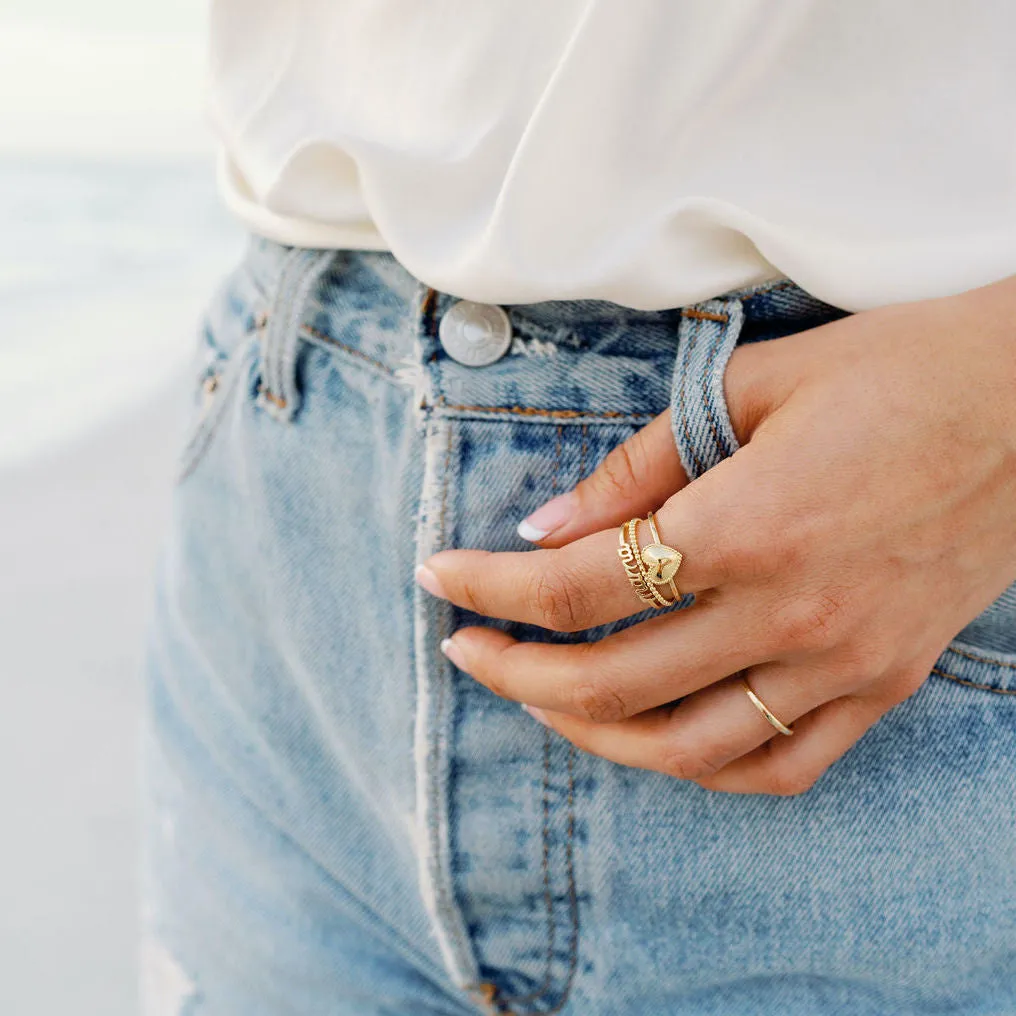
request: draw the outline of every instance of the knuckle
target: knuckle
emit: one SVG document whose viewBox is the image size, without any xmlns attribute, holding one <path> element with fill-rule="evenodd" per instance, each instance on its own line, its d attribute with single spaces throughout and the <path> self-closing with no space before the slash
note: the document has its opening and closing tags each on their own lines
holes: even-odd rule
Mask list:
<svg viewBox="0 0 1016 1016">
<path fill-rule="evenodd" d="M 818 593 L 798 597 L 780 610 L 775 627 L 783 647 L 791 650 L 807 652 L 825 649 L 837 643 L 845 627 L 845 618 L 848 604 L 845 595 L 837 589 L 825 589 Z"/>
<path fill-rule="evenodd" d="M 846 691 L 861 688 L 869 685 L 884 674 L 891 660 L 891 653 L 872 638 L 867 637 L 859 639 L 852 639 L 850 643 L 840 648 L 834 658 L 836 673 L 836 685 Z"/>
<path fill-rule="evenodd" d="M 526 597 L 531 612 L 543 627 L 553 631 L 570 632 L 581 630 L 589 613 L 586 596 L 580 584 L 560 568 L 548 568 L 535 575 L 530 584 Z"/>
<path fill-rule="evenodd" d="M 467 609 L 479 614 L 487 615 L 486 600 L 482 587 L 473 576 L 465 575 L 459 579 L 458 593 L 461 604 Z"/>
<path fill-rule="evenodd" d="M 770 577 L 785 568 L 787 563 L 784 549 L 779 546 L 778 541 L 769 539 L 759 531 L 755 523 L 749 521 L 742 525 L 731 526 L 719 535 L 713 546 L 714 562 L 719 578 L 724 581 L 734 580 L 751 582 Z"/>
<path fill-rule="evenodd" d="M 931 672 L 930 668 L 926 666 L 912 666 L 902 670 L 888 686 L 885 704 L 890 708 L 898 705 L 917 692 L 927 680 Z"/>
<path fill-rule="evenodd" d="M 473 668 L 472 676 L 483 683 L 490 691 L 502 698 L 510 698 L 511 672 L 514 661 L 514 655 L 518 650 L 518 644 L 513 643 L 492 654 L 481 657 Z"/>
<path fill-rule="evenodd" d="M 582 718 L 594 723 L 606 723 L 622 721 L 632 715 L 624 695 L 615 687 L 603 679 L 591 680 L 587 675 L 584 681 L 575 686 L 572 696 L 573 711 Z"/>
<path fill-rule="evenodd" d="M 703 754 L 690 748 L 686 745 L 671 743 L 662 751 L 659 768 L 663 773 L 676 778 L 689 781 L 701 780 L 716 773 L 720 767 Z"/>
<path fill-rule="evenodd" d="M 607 455 L 595 475 L 597 484 L 602 491 L 611 496 L 626 500 L 638 493 L 639 485 L 640 468 L 642 456 L 641 443 L 636 437 L 613 448 Z"/>
</svg>

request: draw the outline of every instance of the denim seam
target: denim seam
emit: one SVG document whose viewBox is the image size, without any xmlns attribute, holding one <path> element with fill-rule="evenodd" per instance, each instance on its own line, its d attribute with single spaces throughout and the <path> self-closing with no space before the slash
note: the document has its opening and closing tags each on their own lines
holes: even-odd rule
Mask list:
<svg viewBox="0 0 1016 1016">
<path fill-rule="evenodd" d="M 573 986 L 578 964 L 579 936 L 580 932 L 578 898 L 574 859 L 575 805 L 575 777 L 574 773 L 576 754 L 575 746 L 569 743 L 567 768 L 568 772 L 568 823 L 566 837 L 566 864 L 569 889 L 569 909 L 571 924 L 571 940 L 568 972 L 561 1000 L 548 1016 L 560 1011 L 568 1001 Z"/>
<path fill-rule="evenodd" d="M 721 432 L 719 426 L 714 402 L 713 381 L 713 372 L 717 356 L 724 344 L 726 337 L 726 330 L 720 330 L 712 339 L 710 351 L 705 363 L 703 374 L 703 402 L 706 412 L 706 416 L 717 452 L 721 458 L 731 456 L 734 450 Z M 729 323 L 729 318 L 723 317 L 724 323 Z"/>
<path fill-rule="evenodd" d="M 626 413 L 618 411 L 593 411 L 552 409 L 524 406 L 499 406 L 450 404 L 440 392 L 433 404 L 424 402 L 420 409 L 427 410 L 449 411 L 461 413 L 478 413 L 507 414 L 525 417 L 543 417 L 549 420 L 574 421 L 578 422 L 594 420 L 611 421 L 627 421 L 631 422 L 650 421 L 655 417 L 651 414 Z"/>
<path fill-rule="evenodd" d="M 729 315 L 716 313 L 702 310 L 695 307 L 682 309 L 681 313 L 682 317 L 721 323 L 725 324 L 729 322 Z"/>
<path fill-rule="evenodd" d="M 447 539 L 446 522 L 449 483 L 447 482 L 450 465 L 453 442 L 453 433 L 452 428 L 448 426 L 448 435 L 446 443 L 443 471 L 444 481 L 442 491 L 441 505 L 438 528 L 442 547 L 444 547 Z"/>
<path fill-rule="evenodd" d="M 513 1006 L 525 1003 L 534 1004 L 547 994 L 553 983 L 553 952 L 556 940 L 556 925 L 550 868 L 550 785 L 552 740 L 549 730 L 545 729 L 542 776 L 542 825 L 541 864 L 547 920 L 547 940 L 544 976 L 539 986 L 529 993 L 499 999 L 499 1004 Z M 557 428 L 551 489 L 551 498 L 556 494 L 560 469 L 563 438 L 563 429 L 559 424 Z"/>
<path fill-rule="evenodd" d="M 428 288 L 420 305 L 421 325 L 422 330 L 436 347 L 439 340 L 438 335 L 438 329 L 439 325 L 437 317 L 438 293 L 434 288 Z M 425 367 L 429 374 L 431 387 L 435 401 L 439 403 L 444 401 L 444 397 L 440 383 L 440 370 L 434 365 L 439 353 L 435 347 L 431 355 L 427 357 Z M 426 393 L 421 399 L 419 408 L 421 412 L 426 413 L 429 407 Z"/>
<path fill-rule="evenodd" d="M 568 965 L 561 996 L 556 1005 L 551 1009 L 542 1011 L 541 1016 L 552 1016 L 562 1011 L 569 1000 L 578 966 L 579 926 L 578 898 L 574 862 L 575 796 L 574 764 L 576 756 L 576 751 L 572 743 L 567 744 L 567 770 L 568 778 L 566 839 L 565 840 L 566 870 L 568 882 L 568 895 L 570 942 L 569 946 Z M 528 1001 L 532 1004 L 541 1001 L 546 992 L 542 992 L 531 999 L 527 996 L 520 999 L 509 999 L 508 1002 Z M 518 1016 L 524 1016 L 516 1010 L 508 1010 Z M 553 949 L 553 944 L 548 948 Z"/>
<path fill-rule="evenodd" d="M 417 694 L 414 740 L 414 763 L 417 787 L 417 818 L 420 840 L 418 845 L 420 887 L 446 969 L 453 983 L 464 991 L 480 992 L 477 965 L 464 920 L 455 898 L 450 855 L 447 789 L 442 792 L 448 773 L 448 734 L 445 730 L 452 666 L 439 649 L 440 639 L 450 627 L 449 607 L 415 589 Z M 454 444 L 454 428 L 449 421 L 434 421 L 425 428 L 424 486 L 421 495 L 417 535 L 417 561 L 445 547 L 448 537 L 449 492 Z M 417 334 L 433 339 L 433 291 L 425 290 L 425 298 L 418 303 Z M 443 450 L 436 444 L 444 436 Z"/>
<path fill-rule="evenodd" d="M 966 658 L 972 661 L 988 664 L 999 667 L 1016 670 L 1016 663 L 1011 662 L 976 654 L 956 647 L 955 642 L 947 647 L 947 651 L 953 653 L 958 656 Z"/>
<path fill-rule="evenodd" d="M 353 357 L 369 365 L 389 379 L 394 379 L 394 371 L 380 361 L 375 359 L 355 348 L 341 342 L 307 324 L 301 324 L 300 329 L 308 339 L 317 341 Z"/>
<path fill-rule="evenodd" d="M 549 990 L 552 985 L 552 976 L 553 952 L 556 936 L 556 923 L 554 919 L 554 910 L 549 858 L 550 852 L 550 764 L 552 741 L 550 731 L 544 728 L 543 735 L 541 854 L 541 866 L 547 926 L 547 945 L 543 977 L 538 987 L 527 994 L 497 998 L 499 1005 L 512 1007 L 525 1003 L 534 1003 L 540 1000 Z"/>
<path fill-rule="evenodd" d="M 969 687 L 999 695 L 1016 695 L 1016 689 L 1006 689 L 970 680 L 947 672 L 937 667 L 933 667 L 931 673 L 950 680 L 956 683 Z"/>
<path fill-rule="evenodd" d="M 463 413 L 484 413 L 507 414 L 531 417 L 545 417 L 552 420 L 566 420 L 585 421 L 589 420 L 647 422 L 654 418 L 651 414 L 626 413 L 618 411 L 592 411 L 552 409 L 528 406 L 505 406 L 471 405 L 450 403 L 435 384 L 438 396 L 434 403 L 423 402 L 419 408 L 424 411 L 439 410 Z M 351 356 L 374 368 L 388 380 L 395 380 L 394 372 L 387 365 L 355 348 L 345 344 L 307 324 L 301 324 L 300 329 L 309 340 L 314 340 Z M 432 354 L 430 362 L 435 360 Z"/>
<path fill-rule="evenodd" d="M 524 995 L 496 999 L 500 1008 L 517 1016 L 524 1016 L 517 1006 L 525 1003 L 530 1007 L 543 1001 L 550 993 L 553 987 L 554 949 L 557 935 L 550 870 L 550 807 L 549 794 L 552 738 L 548 729 L 544 731 L 543 788 L 543 831 L 541 861 L 548 925 L 546 966 L 543 981 L 534 991 Z M 560 999 L 553 1008 L 543 1011 L 543 1016 L 552 1016 L 563 1009 L 569 998 L 577 967 L 579 930 L 578 919 L 578 906 L 574 862 L 574 789 L 574 746 L 567 744 L 567 820 L 565 844 L 566 874 L 568 885 L 568 896 L 570 940 L 568 966 Z M 552 478 L 552 496 L 557 491 L 563 444 L 563 428 L 560 424 L 557 429 L 554 470 Z M 583 442 L 580 463 L 579 480 L 583 478 L 587 438 L 587 429 L 584 425 L 582 432 Z"/>
<path fill-rule="evenodd" d="M 447 546 L 447 531 L 446 527 L 448 496 L 450 481 L 449 473 L 451 462 L 454 439 L 453 429 L 449 425 L 446 445 L 443 472 L 443 487 L 438 528 L 442 547 Z M 435 885 L 435 893 L 446 916 L 451 915 L 459 916 L 452 883 L 451 865 L 450 856 L 446 856 L 449 869 L 448 881 L 437 881 Z M 449 673 L 444 673 L 439 683 L 438 698 L 435 708 L 435 727 L 442 732 L 446 719 L 450 679 Z M 460 934 L 458 945 L 461 951 L 468 955 L 472 951 L 469 939 Z M 433 802 L 437 803 L 442 789 L 438 780 L 434 778 L 431 788 Z M 438 659 L 438 667 L 444 672 L 450 668 L 442 653 Z M 443 821 L 448 825 L 447 811 L 446 806 L 443 810 Z M 431 812 L 433 821 L 438 821 L 436 807 Z M 452 929 L 448 929 L 449 938 L 456 934 Z"/>
<path fill-rule="evenodd" d="M 447 881 L 435 877 L 434 890 L 439 909 L 447 917 L 444 933 L 450 948 L 457 949 L 460 966 L 470 965 L 474 974 L 472 978 L 463 977 L 462 990 L 482 995 L 484 988 L 477 975 L 479 971 L 472 944 L 454 896 L 450 858 L 446 856 L 448 867 Z M 447 513 L 454 431 L 450 422 L 446 422 L 447 436 L 442 474 L 442 487 L 438 526 L 440 548 L 445 549 L 448 543 Z M 420 304 L 420 326 L 432 341 L 436 340 L 438 323 L 436 317 L 437 291 L 428 287 Z M 445 671 L 440 681 L 435 709 L 434 726 L 438 732 L 443 727 L 450 677 Z M 432 800 L 431 817 L 437 822 L 437 804 L 440 791 L 436 772 L 432 772 L 431 789 Z M 438 674 L 452 666 L 442 653 L 438 661 Z M 439 377 L 436 368 L 432 368 L 432 385 L 440 398 Z M 434 836 L 440 851 L 440 836 Z M 447 825 L 447 813 L 443 817 Z"/>
<path fill-rule="evenodd" d="M 742 309 L 740 304 L 736 304 L 723 315 L 717 315 L 717 320 L 722 320 L 724 327 L 717 330 L 703 373 L 704 404 L 712 433 L 721 457 L 729 457 L 738 449 L 738 443 L 734 434 L 723 387 L 727 364 L 738 341 L 743 324 L 743 316 L 736 313 Z M 725 353 L 721 370 L 717 373 L 717 357 Z M 726 420 L 721 419 L 716 403 L 718 397 Z"/>
</svg>

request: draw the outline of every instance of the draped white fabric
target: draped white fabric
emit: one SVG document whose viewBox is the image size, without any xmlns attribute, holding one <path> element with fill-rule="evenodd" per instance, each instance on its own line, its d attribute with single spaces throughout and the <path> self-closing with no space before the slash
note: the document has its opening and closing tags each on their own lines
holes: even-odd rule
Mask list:
<svg viewBox="0 0 1016 1016">
<path fill-rule="evenodd" d="M 595 296 L 645 310 L 680 305 L 783 274 L 830 302 L 852 310 L 968 289 L 1016 272 L 1016 5 L 1009 0 L 849 0 L 267 0 L 214 0 L 210 108 L 223 148 L 221 180 L 228 202 L 256 233 L 301 246 L 388 248 L 419 279 L 456 295 L 494 304 Z"/>
</svg>

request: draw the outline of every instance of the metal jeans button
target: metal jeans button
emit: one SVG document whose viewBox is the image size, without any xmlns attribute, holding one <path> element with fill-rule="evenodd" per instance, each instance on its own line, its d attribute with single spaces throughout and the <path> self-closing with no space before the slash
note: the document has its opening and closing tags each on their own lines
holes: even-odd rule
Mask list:
<svg viewBox="0 0 1016 1016">
<path fill-rule="evenodd" d="M 467 366 L 480 367 L 494 363 L 505 355 L 511 345 L 512 331 L 509 317 L 502 307 L 463 300 L 456 303 L 444 314 L 439 325 L 439 339 L 444 349 L 451 358 Z"/>
</svg>

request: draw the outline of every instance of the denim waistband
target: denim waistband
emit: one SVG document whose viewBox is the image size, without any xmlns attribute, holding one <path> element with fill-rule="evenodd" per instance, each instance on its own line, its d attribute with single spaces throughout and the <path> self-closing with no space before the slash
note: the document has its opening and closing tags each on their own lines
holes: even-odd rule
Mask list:
<svg viewBox="0 0 1016 1016">
<path fill-rule="evenodd" d="M 524 339 L 558 344 L 577 349 L 617 351 L 622 344 L 625 356 L 659 356 L 661 342 L 671 350 L 685 307 L 645 311 L 594 298 L 502 305 L 511 320 L 514 333 Z M 320 252 L 321 262 L 314 291 L 307 295 L 326 315 L 330 299 L 350 274 L 369 272 L 375 276 L 374 300 L 382 290 L 393 314 L 407 315 L 418 311 L 421 301 L 429 298 L 438 317 L 461 297 L 431 289 L 406 270 L 389 251 L 336 250 Z M 717 296 L 718 300 L 739 300 L 743 309 L 743 342 L 796 332 L 847 313 L 822 302 L 786 278 L 780 278 Z M 258 237 L 251 237 L 245 263 L 265 301 L 273 299 L 283 282 L 288 266 L 307 252 Z"/>
</svg>

